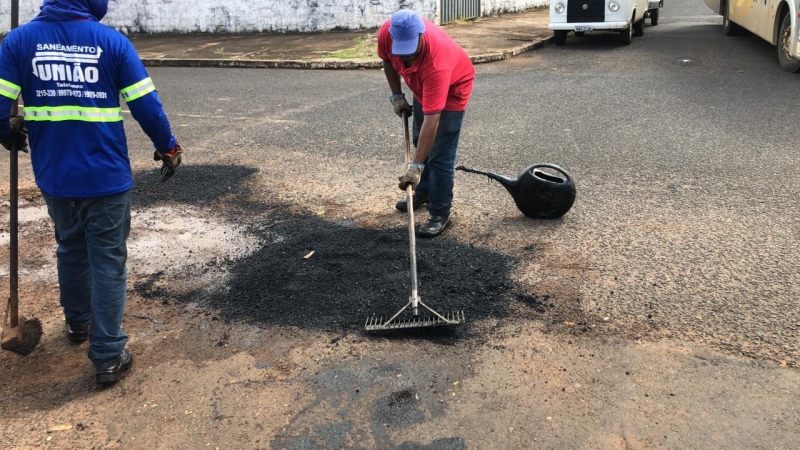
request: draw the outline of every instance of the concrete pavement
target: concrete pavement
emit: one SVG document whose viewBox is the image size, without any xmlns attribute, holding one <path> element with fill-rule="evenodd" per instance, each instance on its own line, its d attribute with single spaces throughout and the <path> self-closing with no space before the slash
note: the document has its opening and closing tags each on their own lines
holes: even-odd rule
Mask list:
<svg viewBox="0 0 800 450">
<path fill-rule="evenodd" d="M 377 30 L 351 32 L 303 33 L 272 34 L 268 33 L 231 35 L 132 35 L 131 40 L 147 66 L 179 67 L 235 67 L 258 68 L 345 69 L 379 68 L 382 64 L 376 53 Z M 547 28 L 549 13 L 546 8 L 517 14 L 452 23 L 442 27 L 467 51 L 474 63 L 484 63 L 504 60 L 547 44 L 553 35 Z"/>
</svg>

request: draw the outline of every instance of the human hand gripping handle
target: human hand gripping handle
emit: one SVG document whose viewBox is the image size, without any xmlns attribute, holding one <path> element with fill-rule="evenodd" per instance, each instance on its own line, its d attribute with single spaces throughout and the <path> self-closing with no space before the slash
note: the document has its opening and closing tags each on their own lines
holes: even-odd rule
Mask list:
<svg viewBox="0 0 800 450">
<path fill-rule="evenodd" d="M 184 150 L 177 138 L 176 139 L 176 144 L 170 151 L 163 153 L 156 150 L 154 154 L 154 161 L 162 161 L 162 165 L 160 172 L 162 176 L 161 181 L 165 182 L 174 175 L 177 168 L 181 163 Z"/>
<path fill-rule="evenodd" d="M 10 132 L 8 136 L 0 141 L 0 144 L 9 151 L 14 150 L 19 151 L 28 152 L 28 133 L 22 116 L 16 115 L 12 115 L 10 118 Z"/>
<path fill-rule="evenodd" d="M 401 190 L 405 191 L 409 185 L 410 185 L 413 190 L 419 184 L 425 165 L 421 163 L 412 162 L 410 151 L 410 146 L 408 132 L 408 118 L 409 114 L 403 111 L 401 116 L 404 122 L 404 131 L 406 148 L 405 159 L 407 166 L 406 172 L 399 178 L 399 183 L 398 185 Z M 410 191 L 407 195 L 411 195 Z"/>
<path fill-rule="evenodd" d="M 411 185 L 412 189 L 416 188 L 420 181 L 421 177 L 423 171 L 425 166 L 424 164 L 412 162 L 408 164 L 406 172 L 399 179 L 399 185 L 398 185 L 401 190 L 405 190 L 407 185 Z"/>
<path fill-rule="evenodd" d="M 395 94 L 389 97 L 391 103 L 393 107 L 395 114 L 402 118 L 404 111 L 409 116 L 411 116 L 413 112 L 413 108 L 411 106 L 407 101 L 403 93 L 398 93 L 400 94 Z"/>
</svg>

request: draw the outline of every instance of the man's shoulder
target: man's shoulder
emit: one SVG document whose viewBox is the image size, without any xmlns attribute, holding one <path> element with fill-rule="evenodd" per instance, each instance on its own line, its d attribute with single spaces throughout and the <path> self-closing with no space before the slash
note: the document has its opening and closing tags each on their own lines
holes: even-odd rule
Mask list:
<svg viewBox="0 0 800 450">
<path fill-rule="evenodd" d="M 39 26 L 38 22 L 29 22 L 12 30 L 4 37 L 3 42 L 13 42 L 38 33 L 41 29 Z"/>
<path fill-rule="evenodd" d="M 14 40 L 29 38 L 37 38 L 47 34 L 49 31 L 57 29 L 57 22 L 39 21 L 31 21 L 9 32 L 4 39 L 4 41 L 9 39 Z M 121 32 L 107 25 L 93 21 L 85 21 L 82 24 L 84 30 L 89 29 L 93 29 L 100 35 L 107 39 L 123 42 L 130 42 L 128 38 Z"/>
<path fill-rule="evenodd" d="M 425 33 L 435 37 L 435 41 L 440 42 L 451 42 L 456 43 L 445 30 L 429 21 L 428 22 L 426 18 L 426 26 Z"/>
<path fill-rule="evenodd" d="M 129 42 L 128 37 L 123 34 L 123 33 L 112 27 L 99 22 L 92 22 L 93 26 L 97 28 L 98 32 L 101 33 L 109 39 L 114 39 L 123 42 Z"/>
<path fill-rule="evenodd" d="M 384 22 L 381 26 L 378 31 L 378 37 L 388 37 L 389 35 L 389 31 L 391 20 L 389 19 Z"/>
<path fill-rule="evenodd" d="M 378 43 L 378 49 L 379 55 L 383 58 L 387 58 L 390 53 L 389 47 L 391 38 L 391 36 L 389 32 L 390 20 L 387 20 L 381 27 L 378 31 L 377 35 Z"/>
</svg>

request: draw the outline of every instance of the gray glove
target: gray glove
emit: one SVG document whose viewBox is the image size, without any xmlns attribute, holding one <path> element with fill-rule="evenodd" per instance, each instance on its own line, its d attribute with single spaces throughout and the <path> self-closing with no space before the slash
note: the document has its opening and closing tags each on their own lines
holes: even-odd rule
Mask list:
<svg viewBox="0 0 800 450">
<path fill-rule="evenodd" d="M 416 187 L 420 181 L 422 173 L 424 169 L 425 165 L 417 163 L 409 163 L 407 170 L 403 176 L 399 177 L 399 187 L 401 190 L 405 190 L 407 185 L 410 184 L 412 189 Z"/>
<path fill-rule="evenodd" d="M 406 100 L 404 94 L 401 93 L 390 96 L 390 101 L 393 107 L 395 114 L 402 118 L 403 116 L 403 112 L 406 112 L 408 116 L 411 116 L 413 112 L 413 108 Z"/>
</svg>

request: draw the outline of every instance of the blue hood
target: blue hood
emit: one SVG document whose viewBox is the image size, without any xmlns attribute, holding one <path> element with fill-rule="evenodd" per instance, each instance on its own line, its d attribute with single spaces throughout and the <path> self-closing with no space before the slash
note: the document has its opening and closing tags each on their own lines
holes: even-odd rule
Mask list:
<svg viewBox="0 0 800 450">
<path fill-rule="evenodd" d="M 100 21 L 107 13 L 109 0 L 44 0 L 40 14 L 32 20 L 37 21 L 60 21 L 83 20 L 89 20 Z"/>
</svg>

